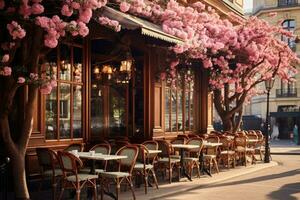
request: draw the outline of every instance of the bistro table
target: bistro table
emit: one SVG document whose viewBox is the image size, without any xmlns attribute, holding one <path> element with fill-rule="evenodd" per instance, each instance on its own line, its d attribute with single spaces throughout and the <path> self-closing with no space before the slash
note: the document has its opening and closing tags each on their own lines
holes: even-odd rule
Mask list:
<svg viewBox="0 0 300 200">
<path fill-rule="evenodd" d="M 85 159 L 92 160 L 93 162 L 91 168 L 91 173 L 94 174 L 95 172 L 95 161 L 103 161 L 114 160 L 125 159 L 128 157 L 124 155 L 109 155 L 100 153 L 96 153 L 92 154 L 91 152 L 79 152 L 77 153 L 78 157 Z"/>
<path fill-rule="evenodd" d="M 81 158 L 85 159 L 92 160 L 91 170 L 91 174 L 94 174 L 95 172 L 95 161 L 101 161 L 116 160 L 125 159 L 128 157 L 124 155 L 111 155 L 99 153 L 83 152 L 79 152 L 74 154 L 75 155 Z M 114 199 L 117 199 L 115 195 L 112 193 L 104 190 L 104 193 Z M 89 197 L 89 194 L 88 195 Z"/>
<path fill-rule="evenodd" d="M 195 145 L 181 144 L 172 144 L 172 148 L 179 149 L 180 149 L 180 166 L 181 164 L 180 174 L 182 175 L 188 178 L 188 180 L 192 181 L 191 177 L 187 174 L 184 166 L 184 151 L 187 150 L 198 148 L 200 148 L 200 146 L 199 145 Z M 179 174 L 179 178 L 178 178 L 180 181 L 180 176 Z"/>
<path fill-rule="evenodd" d="M 211 172 L 205 167 L 204 160 L 204 156 L 203 149 L 202 150 L 200 154 L 200 159 L 201 171 L 204 175 L 205 173 L 211 177 L 212 177 Z M 219 143 L 211 142 L 204 141 L 203 144 L 203 148 L 210 148 L 211 148 L 223 145 L 223 143 Z"/>
</svg>

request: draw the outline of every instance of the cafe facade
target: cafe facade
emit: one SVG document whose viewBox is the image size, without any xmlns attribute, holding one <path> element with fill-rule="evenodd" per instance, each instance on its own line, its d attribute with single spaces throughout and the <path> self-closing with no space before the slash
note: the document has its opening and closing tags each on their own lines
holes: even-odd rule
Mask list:
<svg viewBox="0 0 300 200">
<path fill-rule="evenodd" d="M 27 149 L 26 162 L 28 176 L 34 176 L 38 171 L 37 157 L 35 149 L 39 147 L 49 147 L 55 150 L 60 150 L 73 143 L 81 143 L 87 147 L 105 140 L 123 138 L 127 138 L 131 143 L 136 143 L 151 139 L 162 139 L 171 140 L 177 137 L 177 135 L 190 133 L 201 134 L 209 132 L 212 128 L 212 100 L 208 85 L 208 72 L 203 69 L 200 63 L 194 62 L 186 66 L 182 66 L 183 72 L 178 70 L 174 86 L 169 79 L 161 80 L 161 74 L 170 64 L 171 59 L 169 47 L 182 43 L 180 39 L 163 32 L 160 27 L 147 21 L 128 14 L 122 13 L 107 6 L 101 14 L 119 21 L 122 28 L 119 33 L 101 25 L 95 20 L 90 23 L 90 35 L 84 39 L 79 38 L 68 41 L 63 41 L 57 48 L 52 50 L 43 61 L 43 67 L 57 77 L 57 87 L 48 95 L 39 94 L 36 102 L 33 129 Z"/>
</svg>

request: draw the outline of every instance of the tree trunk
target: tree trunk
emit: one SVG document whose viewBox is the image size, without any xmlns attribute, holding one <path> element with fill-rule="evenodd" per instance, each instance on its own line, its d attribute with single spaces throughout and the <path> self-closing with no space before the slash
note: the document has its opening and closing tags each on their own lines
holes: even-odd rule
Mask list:
<svg viewBox="0 0 300 200">
<path fill-rule="evenodd" d="M 230 131 L 230 133 L 233 129 L 233 124 L 231 118 L 226 118 L 228 117 L 224 118 L 221 117 L 223 125 L 223 131 Z"/>
<path fill-rule="evenodd" d="M 27 186 L 25 168 L 25 155 L 22 154 L 24 153 L 18 152 L 14 155 L 15 156 L 11 158 L 12 170 L 13 177 L 14 187 L 15 198 L 21 200 L 25 200 L 30 199 L 30 198 Z"/>
</svg>

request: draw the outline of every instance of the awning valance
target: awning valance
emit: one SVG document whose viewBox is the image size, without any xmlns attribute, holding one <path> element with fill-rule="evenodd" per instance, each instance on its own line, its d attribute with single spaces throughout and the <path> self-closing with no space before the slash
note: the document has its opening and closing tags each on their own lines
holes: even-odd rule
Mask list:
<svg viewBox="0 0 300 200">
<path fill-rule="evenodd" d="M 130 30 L 141 29 L 141 33 L 148 36 L 163 40 L 172 43 L 179 44 L 183 44 L 184 41 L 181 39 L 172 35 L 165 33 L 160 26 L 157 25 L 148 21 L 129 14 L 121 12 L 112 8 L 106 6 L 102 8 L 101 13 L 99 13 L 101 16 L 105 16 L 111 19 L 115 20 L 119 22 L 122 28 L 128 29 Z"/>
</svg>

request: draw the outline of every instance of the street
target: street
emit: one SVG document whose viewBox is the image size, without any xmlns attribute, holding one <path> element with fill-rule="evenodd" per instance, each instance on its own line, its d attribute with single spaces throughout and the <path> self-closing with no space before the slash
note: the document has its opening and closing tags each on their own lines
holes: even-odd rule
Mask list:
<svg viewBox="0 0 300 200">
<path fill-rule="evenodd" d="M 166 200 L 196 199 L 215 200 L 247 200 L 251 199 L 256 200 L 263 200 L 267 199 L 274 200 L 295 200 L 300 199 L 300 155 L 272 155 L 273 160 L 279 163 L 278 166 L 261 170 L 256 172 L 238 177 L 206 187 L 196 189 L 164 198 Z"/>
</svg>

